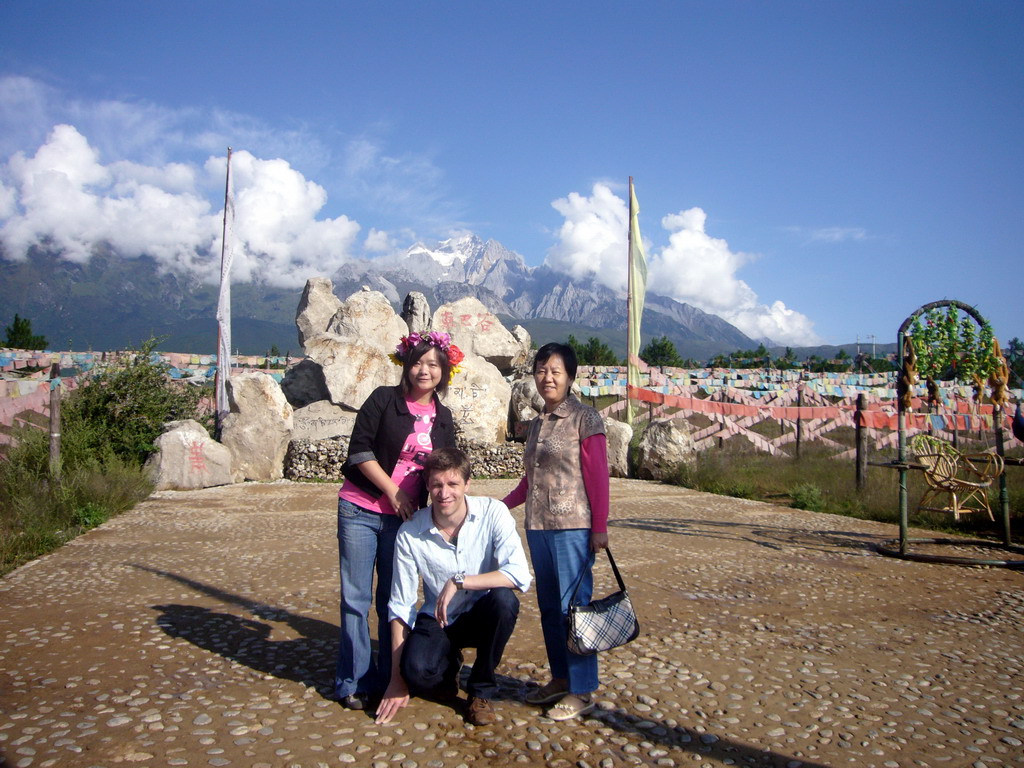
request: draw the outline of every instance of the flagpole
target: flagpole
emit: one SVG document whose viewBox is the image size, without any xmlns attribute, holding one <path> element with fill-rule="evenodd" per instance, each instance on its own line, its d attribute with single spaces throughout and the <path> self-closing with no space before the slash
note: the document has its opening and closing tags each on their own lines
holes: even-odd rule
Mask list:
<svg viewBox="0 0 1024 768">
<path fill-rule="evenodd" d="M 224 207 L 222 223 L 221 276 L 217 315 L 218 327 L 217 358 L 218 362 L 215 386 L 216 431 L 219 438 L 223 419 L 228 411 L 228 402 L 226 392 L 226 385 L 230 375 L 230 275 L 225 273 L 230 271 L 230 263 L 226 266 L 228 223 L 228 216 L 230 205 L 230 172 L 232 149 L 229 145 L 227 149 Z"/>
<path fill-rule="evenodd" d="M 633 307 L 633 264 L 632 233 L 633 177 L 629 176 L 628 188 L 629 201 L 628 208 L 627 233 L 627 360 L 627 386 L 626 423 L 631 426 L 633 422 L 633 408 L 629 386 L 634 383 L 631 379 L 632 365 L 631 361 L 637 350 L 632 349 L 632 339 L 631 326 Z"/>
</svg>

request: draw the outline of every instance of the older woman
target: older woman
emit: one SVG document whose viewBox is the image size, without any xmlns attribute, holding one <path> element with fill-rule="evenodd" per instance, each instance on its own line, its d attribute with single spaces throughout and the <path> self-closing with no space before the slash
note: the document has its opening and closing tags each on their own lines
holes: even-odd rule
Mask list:
<svg viewBox="0 0 1024 768">
<path fill-rule="evenodd" d="M 451 412 L 437 397 L 444 392 L 463 355 L 444 332 L 404 336 L 391 359 L 402 366 L 401 384 L 377 388 L 366 400 L 357 414 L 343 471 L 346 479 L 338 494 L 338 530 L 341 583 L 341 630 L 334 690 L 335 696 L 347 709 L 366 709 L 370 697 L 381 694 L 391 677 L 391 641 L 387 605 L 390 598 L 395 541 L 400 524 L 427 502 L 421 464 L 434 448 L 455 447 L 455 431 Z M 372 656 L 368 618 L 375 567 L 378 579 L 374 599 L 378 622 L 378 652 L 376 662 Z"/>
<path fill-rule="evenodd" d="M 553 720 L 568 720 L 589 712 L 595 707 L 591 695 L 599 685 L 597 655 L 580 656 L 567 650 L 567 622 L 569 603 L 576 583 L 584 574 L 577 598 L 586 603 L 591 599 L 594 553 L 608 546 L 609 479 L 606 440 L 603 420 L 594 409 L 582 404 L 570 391 L 578 366 L 575 351 L 569 345 L 550 343 L 538 349 L 533 366 L 534 380 L 545 405 L 542 413 L 529 425 L 524 460 L 526 475 L 514 491 L 503 500 L 511 508 L 526 502 L 525 528 L 536 581 L 536 592 L 552 679 L 527 696 L 527 702 L 540 705 L 553 704 L 545 713 Z"/>
</svg>

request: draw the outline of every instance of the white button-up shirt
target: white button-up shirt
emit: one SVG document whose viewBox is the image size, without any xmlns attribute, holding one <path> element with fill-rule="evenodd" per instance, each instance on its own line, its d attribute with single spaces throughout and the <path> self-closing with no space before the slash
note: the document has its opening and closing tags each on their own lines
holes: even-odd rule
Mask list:
<svg viewBox="0 0 1024 768">
<path fill-rule="evenodd" d="M 401 526 L 396 540 L 392 589 L 389 604 L 389 620 L 400 619 L 410 627 L 414 626 L 417 613 L 434 614 L 438 595 L 450 577 L 462 571 L 469 576 L 499 570 L 521 591 L 527 591 L 532 580 L 522 543 L 511 514 L 504 504 L 492 498 L 466 496 L 467 515 L 454 544 L 446 541 L 434 523 L 430 507 L 420 509 Z M 460 590 L 455 593 L 447 609 L 449 624 L 470 609 L 488 590 Z M 423 602 L 417 612 L 416 606 L 421 578 L 423 585 Z"/>
</svg>

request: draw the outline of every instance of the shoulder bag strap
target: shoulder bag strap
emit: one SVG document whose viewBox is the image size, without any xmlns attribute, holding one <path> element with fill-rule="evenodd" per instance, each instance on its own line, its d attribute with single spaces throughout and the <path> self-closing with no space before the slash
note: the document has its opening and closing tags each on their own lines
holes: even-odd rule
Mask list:
<svg viewBox="0 0 1024 768">
<path fill-rule="evenodd" d="M 605 550 L 620 590 L 626 593 L 627 589 L 615 562 L 611 552 L 610 547 L 606 547 Z M 577 594 L 589 565 L 585 563 L 578 578 L 569 603 L 570 607 L 577 605 Z"/>
</svg>

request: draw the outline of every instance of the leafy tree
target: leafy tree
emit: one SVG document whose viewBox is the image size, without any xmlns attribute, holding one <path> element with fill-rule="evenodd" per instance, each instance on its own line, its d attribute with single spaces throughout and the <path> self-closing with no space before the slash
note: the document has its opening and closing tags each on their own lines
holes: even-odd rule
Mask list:
<svg viewBox="0 0 1024 768">
<path fill-rule="evenodd" d="M 273 357 L 280 357 L 280 351 L 277 345 L 273 344 L 269 351 L 268 356 Z"/>
<path fill-rule="evenodd" d="M 27 318 L 22 318 L 16 313 L 12 325 L 6 327 L 6 337 L 3 346 L 11 348 L 29 350 L 44 350 L 48 345 L 46 338 L 41 335 L 32 335 L 31 320 Z"/>
<path fill-rule="evenodd" d="M 650 366 L 684 367 L 684 362 L 678 354 L 673 342 L 664 335 L 658 338 L 651 339 L 640 352 L 640 357 Z"/>
<path fill-rule="evenodd" d="M 579 364 L 583 365 L 604 366 L 613 366 L 618 365 L 619 361 L 609 346 L 595 337 L 590 337 L 586 344 L 582 344 L 570 334 L 567 343 L 576 351 Z"/>
</svg>

